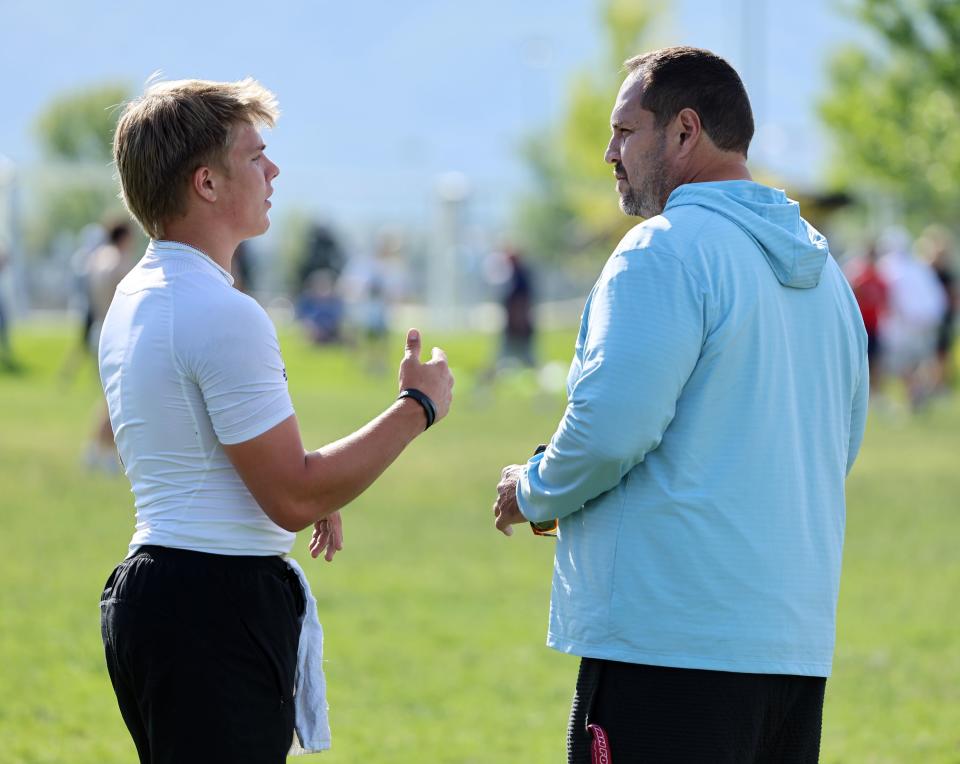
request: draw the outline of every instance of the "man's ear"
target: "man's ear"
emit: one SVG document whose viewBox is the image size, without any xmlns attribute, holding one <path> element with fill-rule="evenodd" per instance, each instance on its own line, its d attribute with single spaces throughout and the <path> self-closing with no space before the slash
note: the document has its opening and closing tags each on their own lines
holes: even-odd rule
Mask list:
<svg viewBox="0 0 960 764">
<path fill-rule="evenodd" d="M 217 179 L 209 166 L 204 165 L 197 168 L 194 172 L 191 179 L 191 187 L 194 192 L 204 200 L 212 203 L 216 201 L 218 193 Z"/>
<path fill-rule="evenodd" d="M 678 145 L 678 155 L 682 157 L 689 154 L 699 142 L 702 132 L 702 127 L 699 116 L 696 111 L 690 108 L 684 108 L 677 115 L 674 121 Z"/>
</svg>

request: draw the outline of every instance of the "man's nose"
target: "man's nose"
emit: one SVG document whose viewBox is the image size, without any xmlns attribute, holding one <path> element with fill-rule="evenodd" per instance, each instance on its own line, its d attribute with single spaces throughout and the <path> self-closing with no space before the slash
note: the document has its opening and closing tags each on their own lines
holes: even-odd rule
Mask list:
<svg viewBox="0 0 960 764">
<path fill-rule="evenodd" d="M 278 165 L 268 159 L 269 166 L 268 169 L 268 175 L 271 180 L 275 178 L 279 175 L 280 171 Z"/>
<path fill-rule="evenodd" d="M 604 154 L 604 161 L 608 164 L 616 164 L 620 159 L 618 147 L 615 144 L 614 138 L 611 137 Z"/>
</svg>

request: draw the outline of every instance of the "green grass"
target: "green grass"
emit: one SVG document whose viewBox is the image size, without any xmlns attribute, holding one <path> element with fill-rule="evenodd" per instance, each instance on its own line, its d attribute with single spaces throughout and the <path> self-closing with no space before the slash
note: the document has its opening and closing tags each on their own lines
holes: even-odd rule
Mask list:
<svg viewBox="0 0 960 764">
<path fill-rule="evenodd" d="M 578 661 L 544 648 L 553 543 L 521 532 L 509 540 L 492 531 L 491 506 L 501 465 L 524 459 L 534 445 L 548 437 L 563 409 L 562 396 L 539 392 L 531 377 L 517 375 L 488 390 L 473 382 L 492 351 L 491 338 L 441 338 L 458 378 L 454 411 L 448 420 L 413 445 L 372 489 L 345 511 L 346 547 L 333 564 L 309 560 L 303 533 L 294 551 L 309 573 L 324 624 L 334 746 L 323 762 L 468 762 L 563 762 L 565 723 Z M 90 367 L 67 388 L 56 377 L 69 337 L 62 327 L 27 327 L 14 339 L 27 371 L 0 379 L 0 763 L 106 764 L 136 760 L 116 707 L 101 655 L 97 601 L 104 579 L 124 553 L 132 528 L 132 500 L 125 479 L 90 475 L 81 468 L 82 447 L 93 421 L 100 390 Z M 872 420 L 862 455 L 849 484 L 848 526 L 835 672 L 828 685 L 821 761 L 856 764 L 960 763 L 960 468 L 960 406 L 953 401 L 910 421 Z M 382 410 L 394 394 L 393 372 L 370 380 L 345 350 L 310 350 L 295 334 L 282 337 L 291 387 L 306 442 L 315 446 L 339 437 Z M 544 355 L 566 362 L 574 335 L 569 331 L 548 336 Z"/>
</svg>

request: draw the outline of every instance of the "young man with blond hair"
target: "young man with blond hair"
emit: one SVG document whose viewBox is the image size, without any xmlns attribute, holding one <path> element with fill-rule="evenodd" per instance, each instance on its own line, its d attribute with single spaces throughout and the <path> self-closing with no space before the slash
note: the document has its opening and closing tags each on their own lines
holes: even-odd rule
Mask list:
<svg viewBox="0 0 960 764">
<path fill-rule="evenodd" d="M 298 565 L 286 559 L 298 531 L 312 525 L 311 554 L 331 560 L 343 544 L 339 510 L 365 490 L 417 435 L 449 412 L 453 381 L 443 352 L 435 347 L 430 361 L 420 363 L 420 334 L 411 329 L 399 373 L 400 396 L 381 415 L 343 439 L 310 453 L 303 448 L 275 328 L 256 301 L 232 288 L 231 259 L 240 242 L 265 233 L 277 166 L 267 158 L 258 126 L 274 126 L 278 113 L 275 97 L 253 79 L 227 83 L 192 80 L 156 83 L 123 110 L 113 148 L 124 200 L 151 239 L 144 257 L 119 285 L 102 329 L 99 351 L 100 370 L 118 450 L 135 496 L 136 526 L 127 557 L 109 577 L 101 602 L 102 632 L 109 671 L 121 711 L 143 762 L 283 762 L 295 735 L 307 751 L 330 747 L 317 648 L 321 638 L 314 602 Z"/>
</svg>

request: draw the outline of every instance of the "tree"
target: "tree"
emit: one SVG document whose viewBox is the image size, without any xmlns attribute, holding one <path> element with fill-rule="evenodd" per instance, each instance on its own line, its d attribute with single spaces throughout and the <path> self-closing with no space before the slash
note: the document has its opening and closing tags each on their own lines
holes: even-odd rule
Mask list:
<svg viewBox="0 0 960 764">
<path fill-rule="evenodd" d="M 571 83 L 568 105 L 558 129 L 527 140 L 523 153 L 533 178 L 534 191 L 518 205 L 516 226 L 521 245 L 533 255 L 546 260 L 593 260 L 601 252 L 606 256 L 626 231 L 636 222 L 624 216 L 618 209 L 610 167 L 603 162 L 603 153 L 610 136 L 609 118 L 614 96 L 622 78 L 622 63 L 643 49 L 642 43 L 655 16 L 651 6 L 641 0 L 603 0 L 601 16 L 607 40 L 604 69 L 600 72 L 579 72 Z"/>
<path fill-rule="evenodd" d="M 109 162 L 112 157 L 112 140 L 121 107 L 130 94 L 125 86 L 114 84 L 102 84 L 78 91 L 64 94 L 57 97 L 46 106 L 36 120 L 36 135 L 47 158 L 73 162 Z"/>
<path fill-rule="evenodd" d="M 836 160 L 832 163 L 831 182 L 869 197 L 880 193 L 896 203 L 909 222 L 928 223 L 931 219 L 954 220 L 960 203 L 960 130 L 960 5 L 954 0 L 858 0 L 853 12 L 877 37 L 877 44 L 868 48 L 851 46 L 839 51 L 830 64 L 831 92 L 820 104 L 821 115 L 836 140 Z"/>
<path fill-rule="evenodd" d="M 34 215 L 26 228 L 30 250 L 49 254 L 54 241 L 64 232 L 75 233 L 91 222 L 100 222 L 107 216 L 124 216 L 123 207 L 117 196 L 118 189 L 111 166 L 113 135 L 122 105 L 130 93 L 126 87 L 114 84 L 104 84 L 58 95 L 39 114 L 35 123 L 35 134 L 45 159 L 43 171 L 39 173 L 32 190 L 37 198 Z"/>
</svg>

